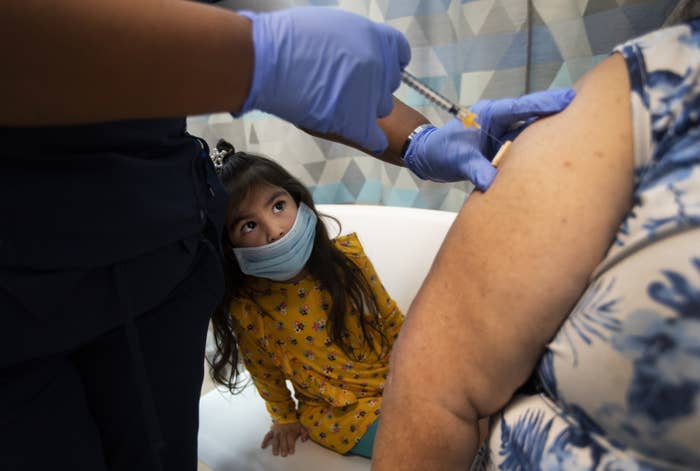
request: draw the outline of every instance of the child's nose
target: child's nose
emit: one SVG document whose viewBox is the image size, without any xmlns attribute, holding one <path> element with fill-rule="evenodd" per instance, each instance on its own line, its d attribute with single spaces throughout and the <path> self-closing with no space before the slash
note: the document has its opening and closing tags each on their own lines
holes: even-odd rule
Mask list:
<svg viewBox="0 0 700 471">
<path fill-rule="evenodd" d="M 272 226 L 268 231 L 268 243 L 271 243 L 279 239 L 285 235 L 285 231 L 275 226 Z"/>
</svg>

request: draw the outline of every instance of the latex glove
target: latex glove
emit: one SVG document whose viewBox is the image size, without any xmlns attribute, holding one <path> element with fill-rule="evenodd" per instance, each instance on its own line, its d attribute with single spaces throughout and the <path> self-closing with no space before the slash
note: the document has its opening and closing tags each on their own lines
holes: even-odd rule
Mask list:
<svg viewBox="0 0 700 471">
<path fill-rule="evenodd" d="M 373 22 L 359 15 L 335 9 L 316 7 L 300 7 L 266 13 L 238 12 L 252 21 L 255 56 L 255 67 L 250 92 L 239 114 L 256 109 L 276 115 L 296 125 L 316 132 L 337 134 L 376 154 L 383 152 L 388 144 L 386 136 L 375 121 L 389 114 L 393 107 L 392 93 L 400 84 L 400 73 L 410 60 L 410 47 L 404 35 L 390 26 Z"/>
<path fill-rule="evenodd" d="M 274 456 L 282 456 L 293 455 L 295 451 L 295 445 L 298 438 L 303 442 L 307 441 L 309 437 L 308 431 L 298 422 L 283 424 L 274 424 L 271 429 L 265 436 L 262 441 L 261 448 L 265 449 L 268 445 L 272 444 L 272 452 Z"/>
<path fill-rule="evenodd" d="M 449 182 L 467 179 L 473 182 L 477 189 L 484 191 L 492 184 L 497 172 L 490 162 L 502 144 L 493 140 L 492 136 L 503 142 L 514 139 L 523 129 L 537 118 L 562 111 L 573 99 L 576 93 L 571 89 L 563 89 L 538 92 L 520 97 L 495 100 L 482 100 L 471 106 L 470 110 L 478 115 L 477 121 L 482 129 L 471 127 L 465 128 L 461 121 L 455 118 L 440 128 L 432 126 L 423 130 L 412 139 L 404 157 L 405 165 L 420 178 L 441 182 Z M 514 130 L 509 128 L 520 121 L 524 121 L 523 125 Z"/>
</svg>

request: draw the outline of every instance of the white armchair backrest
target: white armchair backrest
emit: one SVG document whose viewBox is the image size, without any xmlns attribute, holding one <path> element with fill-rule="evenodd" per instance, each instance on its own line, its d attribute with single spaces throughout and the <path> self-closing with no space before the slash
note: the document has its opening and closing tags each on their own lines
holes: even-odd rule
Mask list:
<svg viewBox="0 0 700 471">
<path fill-rule="evenodd" d="M 405 313 L 422 283 L 449 228 L 456 217 L 456 213 L 443 211 L 398 207 L 358 205 L 329 205 L 321 204 L 316 206 L 319 212 L 334 216 L 342 223 L 342 234 L 356 232 L 368 256 L 372 262 L 389 294 L 395 299 L 401 309 Z M 331 219 L 325 219 L 331 237 L 338 235 L 338 227 Z"/>
</svg>

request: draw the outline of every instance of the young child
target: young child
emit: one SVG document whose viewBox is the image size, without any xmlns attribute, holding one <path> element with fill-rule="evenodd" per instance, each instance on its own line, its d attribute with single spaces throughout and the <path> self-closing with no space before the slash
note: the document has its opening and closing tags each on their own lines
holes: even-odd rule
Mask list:
<svg viewBox="0 0 700 471">
<path fill-rule="evenodd" d="M 393 299 L 388 296 L 355 233 L 331 240 L 307 189 L 279 165 L 268 159 L 234 151 L 230 144 L 220 141 L 217 147 L 218 172 L 230 198 L 224 236 L 225 268 L 227 284 L 224 302 L 212 318 L 218 351 L 212 363 L 212 378 L 234 391 L 236 386 L 238 350 L 272 418 L 272 427 L 262 440 L 262 448 L 272 444 L 274 456 L 292 454 L 297 438 L 312 440 L 341 454 L 350 453 L 370 457 L 380 411 L 383 389 L 389 367 L 389 352 L 403 322 L 403 316 Z M 291 381 L 298 402 L 296 406 L 285 383 Z"/>
</svg>

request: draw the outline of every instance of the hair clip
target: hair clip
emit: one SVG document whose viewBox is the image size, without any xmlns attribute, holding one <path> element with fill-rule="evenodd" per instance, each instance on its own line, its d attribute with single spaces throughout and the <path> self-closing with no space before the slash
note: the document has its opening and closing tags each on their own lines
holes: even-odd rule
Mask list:
<svg viewBox="0 0 700 471">
<path fill-rule="evenodd" d="M 219 151 L 221 150 L 214 148 L 210 153 L 210 157 L 213 163 L 215 168 L 221 168 L 223 165 L 223 161 L 224 157 L 229 153 L 226 151 Z"/>
<path fill-rule="evenodd" d="M 216 146 L 210 153 L 210 157 L 212 160 L 215 168 L 222 168 L 224 159 L 228 156 L 235 153 L 235 149 L 233 145 L 223 139 L 219 139 Z"/>
</svg>

